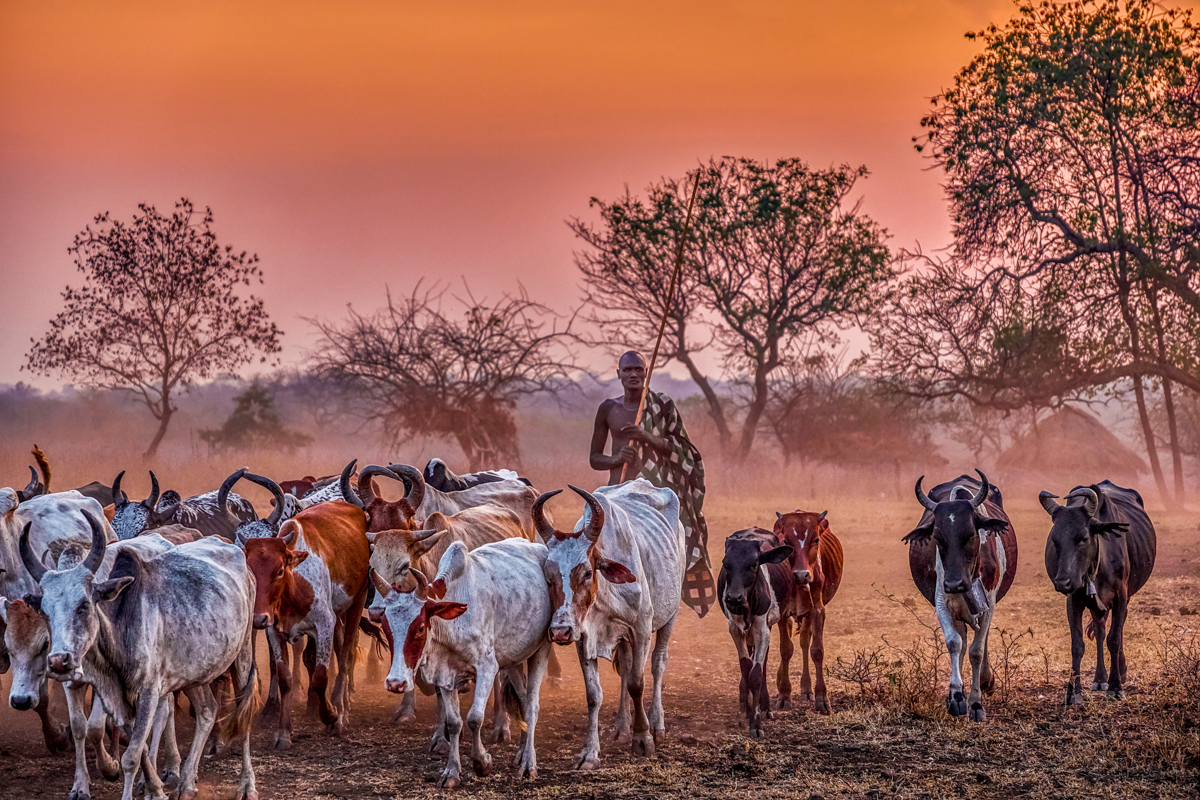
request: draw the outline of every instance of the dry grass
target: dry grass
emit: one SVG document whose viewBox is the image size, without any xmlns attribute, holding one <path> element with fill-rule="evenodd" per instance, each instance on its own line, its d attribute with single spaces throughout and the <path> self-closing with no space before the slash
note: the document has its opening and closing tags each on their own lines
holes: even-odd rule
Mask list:
<svg viewBox="0 0 1200 800">
<path fill-rule="evenodd" d="M 574 657 L 560 650 L 566 676 L 561 686 L 546 688 L 538 731 L 540 778 L 528 784 L 514 780 L 509 762 L 513 745 L 497 746 L 494 776 L 468 779 L 460 794 L 475 797 L 572 798 L 751 795 L 757 798 L 1197 797 L 1200 768 L 1200 644 L 1197 617 L 1180 613 L 1200 605 L 1200 549 L 1195 518 L 1150 507 L 1160 535 L 1156 575 L 1134 601 L 1126 633 L 1130 678 L 1129 699 L 1118 704 L 1091 693 L 1083 708 L 1061 706 L 1070 663 L 1064 604 L 1043 573 L 1042 554 L 1048 521 L 1032 493 L 1006 493 L 1020 548 L 1017 581 L 996 615 L 990 648 L 998 689 L 986 702 L 990 721 L 982 726 L 948 718 L 942 705 L 949 668 L 932 611 L 911 584 L 902 537 L 916 521 L 920 509 L 896 479 L 845 472 L 794 472 L 763 463 L 747 471 L 712 469 L 708 506 L 713 562 L 719 563 L 724 535 L 751 524 L 768 524 L 777 510 L 829 508 L 832 527 L 846 548 L 846 577 L 829 610 L 826 632 L 827 672 L 834 715 L 820 718 L 803 707 L 770 720 L 763 741 L 746 740 L 737 717 L 737 662 L 719 611 L 702 620 L 683 609 L 673 644 L 665 691 L 669 735 L 652 761 L 633 759 L 626 746 L 604 741 L 602 770 L 582 775 L 569 769 L 582 740 L 586 707 Z M 422 699 L 417 724 L 400 729 L 387 721 L 395 700 L 360 675 L 352 731 L 335 741 L 298 709 L 294 750 L 284 754 L 266 752 L 266 724 L 256 726 L 253 750 L 263 798 L 411 798 L 442 794 L 432 787 L 442 761 L 423 752 L 433 705 Z M 308 462 L 270 453 L 216 461 L 177 446 L 150 464 L 168 487 L 188 493 L 214 488 L 231 469 L 244 464 L 279 478 L 334 471 L 354 455 L 363 463 L 391 458 L 421 463 L 432 451 L 315 447 Z M 63 797 L 71 784 L 71 758 L 45 754 L 33 715 L 0 708 L 0 797 Z M 54 461 L 56 489 L 130 470 L 125 482 L 137 494 L 150 486 L 135 447 L 112 448 L 79 436 L 75 441 L 39 441 Z M 597 483 L 579 452 L 587 438 L 577 422 L 559 421 L 526 441 L 527 471 L 539 487 Z M 201 769 L 204 796 L 230 796 L 238 768 L 235 759 L 204 759 Z M 24 449 L 0 444 L 0 476 L 13 483 L 24 474 Z M 606 700 L 601 722 L 610 726 L 618 689 L 609 670 L 603 670 Z M 575 519 L 579 504 L 558 497 L 553 510 L 563 519 Z M 119 788 L 97 779 L 92 790 L 96 800 L 118 797 Z M 247 495 L 265 509 L 267 493 L 248 486 Z M 799 652 L 792 677 L 798 688 Z M 1084 670 L 1095 662 L 1089 647 Z M 768 674 L 778 665 L 773 651 Z"/>
</svg>

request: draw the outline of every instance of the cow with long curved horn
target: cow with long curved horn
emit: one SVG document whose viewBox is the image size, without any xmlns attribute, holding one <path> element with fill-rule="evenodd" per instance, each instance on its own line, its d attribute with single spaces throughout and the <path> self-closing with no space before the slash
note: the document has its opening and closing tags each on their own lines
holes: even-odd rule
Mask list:
<svg viewBox="0 0 1200 800">
<path fill-rule="evenodd" d="M 981 692 L 992 692 L 994 679 L 987 656 L 987 638 L 997 602 L 1006 594 L 1016 573 L 1018 542 L 1003 507 L 1001 494 L 978 469 L 979 480 L 966 475 L 935 487 L 927 496 L 922 489 L 923 476 L 916 481 L 915 494 L 924 511 L 918 526 L 902 539 L 909 545 L 910 569 L 919 591 L 935 607 L 951 659 L 951 674 L 947 708 L 952 716 L 970 715 L 970 720 L 982 722 L 986 719 Z M 976 631 L 969 649 L 973 679 L 968 697 L 964 693 L 962 674 L 963 647 L 967 627 Z"/>
<path fill-rule="evenodd" d="M 139 502 L 131 502 L 120 490 L 120 484 L 125 473 L 122 471 L 113 482 L 114 511 L 111 523 L 120 540 L 127 540 L 149 529 L 160 526 L 164 522 L 156 512 L 160 496 L 160 487 L 157 477 L 153 471 L 149 471 L 152 487 L 149 497 Z"/>
</svg>

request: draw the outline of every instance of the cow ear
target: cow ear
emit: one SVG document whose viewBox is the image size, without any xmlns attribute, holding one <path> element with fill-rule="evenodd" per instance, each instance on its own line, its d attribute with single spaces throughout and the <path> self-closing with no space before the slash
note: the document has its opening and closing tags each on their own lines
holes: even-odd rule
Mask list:
<svg viewBox="0 0 1200 800">
<path fill-rule="evenodd" d="M 375 544 L 376 538 L 378 534 L 374 532 L 368 532 L 365 534 L 369 545 L 373 546 Z"/>
<path fill-rule="evenodd" d="M 597 556 L 595 560 L 595 568 L 608 582 L 616 584 L 631 583 L 636 581 L 636 576 L 624 565 L 618 562 L 607 559 L 601 556 Z"/>
<path fill-rule="evenodd" d="M 467 604 L 455 602 L 428 602 L 426 605 L 426 612 L 431 617 L 439 617 L 448 620 L 454 619 L 462 615 L 467 609 Z"/>
<path fill-rule="evenodd" d="M 777 520 L 777 521 L 781 520 L 783 515 L 782 514 L 781 512 L 776 512 Z"/>
<path fill-rule="evenodd" d="M 1090 532 L 1094 535 L 1106 535 L 1120 537 L 1123 533 L 1128 531 L 1129 527 L 1128 523 L 1118 522 L 1092 522 L 1089 524 Z"/>
<path fill-rule="evenodd" d="M 414 542 L 411 549 L 411 558 L 418 559 L 430 551 L 443 537 L 446 531 L 439 531 Z"/>
<path fill-rule="evenodd" d="M 998 532 L 1002 531 L 1008 527 L 1009 523 L 1003 519 L 984 517 L 977 517 L 976 522 L 977 529 L 982 529 L 994 532 Z"/>
<path fill-rule="evenodd" d="M 759 554 L 758 561 L 760 565 L 767 564 L 778 564 L 790 557 L 794 551 L 792 547 L 788 545 L 783 545 Z"/>
<path fill-rule="evenodd" d="M 0 597 L 0 619 L 6 626 L 9 620 L 7 619 L 10 602 L 7 598 Z"/>
<path fill-rule="evenodd" d="M 310 553 L 307 551 L 288 551 L 287 558 L 288 566 L 294 569 L 294 568 L 307 559 Z"/>
<path fill-rule="evenodd" d="M 924 526 L 920 526 L 916 528 L 902 538 L 902 542 L 909 544 L 928 541 L 933 536 L 933 524 Z"/>
<path fill-rule="evenodd" d="M 116 599 L 124 589 L 134 582 L 134 576 L 124 576 L 114 579 L 110 579 L 94 585 L 93 592 L 96 599 L 102 601 L 110 601 Z"/>
</svg>

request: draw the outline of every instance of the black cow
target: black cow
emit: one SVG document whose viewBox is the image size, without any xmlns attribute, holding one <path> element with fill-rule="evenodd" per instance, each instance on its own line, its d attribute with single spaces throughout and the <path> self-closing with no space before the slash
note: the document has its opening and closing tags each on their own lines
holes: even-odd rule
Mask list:
<svg viewBox="0 0 1200 800">
<path fill-rule="evenodd" d="M 1067 613 L 1072 643 L 1072 672 L 1067 688 L 1066 704 L 1083 704 L 1080 668 L 1085 649 L 1082 615 L 1085 608 L 1092 614 L 1086 633 L 1097 641 L 1097 662 L 1092 690 L 1107 691 L 1108 698 L 1123 699 L 1126 670 L 1123 636 L 1130 598 L 1145 585 L 1152 572 L 1156 555 L 1156 532 L 1144 508 L 1143 499 L 1136 490 L 1120 487 L 1107 480 L 1095 485 L 1075 487 L 1067 496 L 1067 505 L 1060 505 L 1052 494 L 1043 490 L 1038 497 L 1053 521 L 1045 552 L 1045 568 L 1057 591 L 1067 596 Z M 1102 641 L 1109 612 L 1113 616 L 1108 636 L 1109 668 L 1106 672 Z"/>
<path fill-rule="evenodd" d="M 452 472 L 441 458 L 433 458 L 428 463 L 424 471 L 424 477 L 426 484 L 442 492 L 461 491 L 485 483 L 498 482 L 509 478 L 495 470 L 483 471 L 459 475 Z M 527 479 L 522 478 L 516 478 L 529 487 L 533 484 Z M 410 488 L 409 481 L 405 480 L 406 490 Z"/>
<path fill-rule="evenodd" d="M 738 654 L 741 673 L 739 692 L 740 710 L 746 715 L 750 736 L 762 737 L 761 719 L 769 714 L 769 696 L 766 680 L 766 663 L 770 642 L 770 630 L 779 620 L 782 606 L 788 605 L 794 581 L 790 564 L 781 564 L 792 555 L 793 547 L 780 544 L 773 532 L 755 527 L 733 533 L 725 540 L 725 553 L 717 584 L 718 602 L 728 621 L 728 628 Z M 762 567 L 767 567 L 765 576 Z"/>
<path fill-rule="evenodd" d="M 153 471 L 149 472 L 152 484 L 151 494 L 147 499 L 137 502 L 130 501 L 120 487 L 124 474 L 123 470 L 114 481 L 111 491 L 114 498 L 114 510 L 112 526 L 119 539 L 126 540 L 146 531 L 174 524 L 197 530 L 205 536 L 219 535 L 231 540 L 239 524 L 257 519 L 253 506 L 247 499 L 228 492 L 224 509 L 219 502 L 219 491 L 213 491 L 183 499 L 178 492 L 171 490 L 160 494 L 159 482 Z"/>
<path fill-rule="evenodd" d="M 1015 534 L 1004 510 L 1000 490 L 991 486 L 982 472 L 978 471 L 980 481 L 966 475 L 934 487 L 927 497 L 921 489 L 922 477 L 916 481 L 916 496 L 925 510 L 917 527 L 902 539 L 909 544 L 910 570 L 918 590 L 935 608 L 951 658 L 951 672 L 947 709 L 953 717 L 967 714 L 969 701 L 971 721 L 986 721 L 981 692 L 991 692 L 995 683 L 987 655 L 987 638 L 997 602 L 1008 592 L 1016 573 L 1017 545 Z M 968 626 L 975 631 L 969 650 L 972 669 L 972 682 L 969 697 L 964 698 L 961 672 L 963 644 Z"/>
</svg>

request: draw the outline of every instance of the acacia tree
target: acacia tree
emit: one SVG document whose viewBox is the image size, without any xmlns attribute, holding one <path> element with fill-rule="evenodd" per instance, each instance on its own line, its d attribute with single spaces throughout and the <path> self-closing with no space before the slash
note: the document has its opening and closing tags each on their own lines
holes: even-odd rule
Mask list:
<svg viewBox="0 0 1200 800">
<path fill-rule="evenodd" d="M 955 243 L 951 265 L 964 273 L 958 280 L 935 274 L 932 287 L 915 278 L 910 296 L 916 309 L 929 304 L 931 287 L 948 289 L 932 300 L 945 305 L 979 293 L 991 296 L 966 302 L 1016 315 L 1035 309 L 1016 330 L 1023 336 L 1058 331 L 1060 364 L 1042 360 L 1041 389 L 1055 394 L 1094 391 L 1120 380 L 1133 389 L 1152 467 L 1165 494 L 1145 393 L 1145 380 L 1159 380 L 1170 420 L 1174 384 L 1200 391 L 1200 375 L 1179 359 L 1180 350 L 1196 351 L 1195 326 L 1169 329 L 1167 323 L 1200 313 L 1200 266 L 1194 242 L 1200 227 L 1200 121 L 1196 67 L 1200 40 L 1187 12 L 1163 8 L 1147 0 L 1082 2 L 1025 4 L 1008 24 L 967 35 L 981 40 L 985 48 L 934 101 L 934 109 L 921 121 L 928 133 L 916 143 L 946 172 Z M 953 359 L 983 330 L 978 319 L 964 318 L 961 325 L 946 324 L 923 348 L 927 359 L 938 352 L 954 373 Z M 1182 495 L 1182 471 L 1177 435 L 1171 434 L 1178 497 Z M 891 366 L 901 368 L 912 349 L 885 356 Z M 928 307 L 907 321 L 930 317 Z M 957 377 L 979 377 L 969 369 Z"/>
<path fill-rule="evenodd" d="M 675 245 L 682 231 L 684 208 L 680 191 L 700 173 L 694 215 L 684 250 L 683 289 L 668 317 L 672 338 L 666 351 L 686 364 L 695 380 L 700 373 L 691 358 L 699 346 L 687 338 L 688 328 L 702 326 L 712 334 L 727 374 L 743 378 L 748 391 L 740 433 L 728 448 L 738 462 L 748 457 L 770 396 L 770 376 L 815 339 L 833 341 L 837 331 L 878 306 L 893 275 L 883 229 L 847 201 L 858 180 L 867 174 L 865 168 L 840 167 L 814 171 L 798 159 L 782 159 L 770 165 L 749 159 L 721 158 L 710 161 L 679 181 L 665 180 L 649 188 L 647 204 L 628 199 L 600 206 L 605 229 L 598 232 L 576 222 L 572 227 L 596 251 L 577 258 L 593 301 L 614 324 L 651 342 L 663 312 Z M 708 400 L 710 413 L 728 440 L 734 439 L 725 411 L 706 379 L 697 381 Z"/>
<path fill-rule="evenodd" d="M 136 395 L 160 423 L 145 455 L 155 454 L 176 410 L 174 394 L 194 381 L 235 370 L 259 356 L 262 362 L 280 351 L 280 330 L 270 320 L 259 297 L 239 297 L 238 289 L 263 280 L 257 257 L 217 243 L 211 208 L 198 215 L 190 200 L 183 198 L 169 217 L 143 203 L 129 224 L 102 213 L 67 248 L 84 278 L 84 285 L 63 290 L 64 309 L 51 321 L 49 333 L 33 343 L 24 368 L 38 374 L 62 373 L 90 387 L 125 391 Z"/>
<path fill-rule="evenodd" d="M 423 289 L 419 282 L 408 299 L 394 300 L 389 291 L 386 307 L 366 316 L 350 308 L 347 319 L 340 324 L 311 319 L 321 338 L 309 361 L 317 374 L 341 381 L 367 418 L 380 422 L 387 436 L 397 443 L 406 435 L 449 435 L 457 441 L 474 470 L 510 464 L 520 458 L 513 411 L 517 398 L 556 387 L 575 368 L 569 351 L 564 348 L 569 334 L 548 319 L 552 312 L 524 294 L 505 295 L 493 303 L 478 301 L 469 293 L 460 301 L 468 307 L 460 319 L 444 310 L 445 289 Z"/>
</svg>

